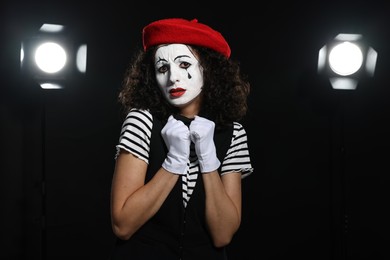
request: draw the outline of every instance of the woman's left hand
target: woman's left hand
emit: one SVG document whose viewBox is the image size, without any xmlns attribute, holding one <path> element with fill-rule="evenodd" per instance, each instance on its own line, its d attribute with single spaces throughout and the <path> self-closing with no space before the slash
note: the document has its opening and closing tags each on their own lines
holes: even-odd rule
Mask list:
<svg viewBox="0 0 390 260">
<path fill-rule="evenodd" d="M 203 173 L 212 172 L 218 169 L 220 165 L 219 159 L 217 158 L 216 149 L 213 138 L 214 138 L 214 134 L 215 124 L 214 122 L 200 116 L 196 116 L 194 120 L 191 123 L 189 128 L 190 130 L 190 139 L 194 142 L 195 146 L 195 150 L 199 161 L 200 171 Z"/>
</svg>

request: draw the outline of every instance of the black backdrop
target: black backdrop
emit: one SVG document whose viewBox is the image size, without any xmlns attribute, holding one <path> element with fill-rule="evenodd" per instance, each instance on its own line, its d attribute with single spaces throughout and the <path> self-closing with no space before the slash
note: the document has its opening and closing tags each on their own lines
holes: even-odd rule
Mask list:
<svg viewBox="0 0 390 260">
<path fill-rule="evenodd" d="M 389 259 L 388 242 L 389 225 L 387 204 L 389 177 L 389 83 L 390 9 L 386 1 L 369 1 L 349 6 L 345 3 L 332 4 L 327 1 L 313 1 L 308 6 L 301 3 L 264 3 L 253 5 L 243 3 L 225 4 L 213 7 L 198 3 L 133 3 L 76 3 L 53 1 L 2 1 L 0 15 L 1 33 L 0 140 L 1 161 L 0 165 L 1 241 L 0 259 L 69 259 L 83 257 L 90 259 L 107 259 L 114 238 L 110 228 L 109 203 L 110 183 L 113 170 L 115 149 L 122 120 L 116 98 L 124 71 L 133 53 L 141 45 L 141 27 L 154 20 L 167 17 L 196 18 L 222 32 L 231 45 L 233 59 L 240 60 L 242 68 L 252 81 L 252 92 L 249 100 L 250 110 L 243 123 L 247 129 L 255 172 L 243 182 L 243 223 L 229 249 L 231 259 Z M 36 31 L 43 22 L 64 24 L 73 29 L 77 38 L 88 44 L 88 63 L 85 77 L 74 79 L 62 90 L 43 90 L 19 73 L 19 50 L 22 39 Z M 316 72 L 318 50 L 339 32 L 361 33 L 379 55 L 374 78 L 360 82 L 356 91 L 333 91 L 326 80 L 320 79 Z"/>
</svg>

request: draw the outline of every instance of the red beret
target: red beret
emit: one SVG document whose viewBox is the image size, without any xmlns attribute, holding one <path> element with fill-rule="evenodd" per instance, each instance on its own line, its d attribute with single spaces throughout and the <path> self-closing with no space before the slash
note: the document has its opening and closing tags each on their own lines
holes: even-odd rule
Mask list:
<svg viewBox="0 0 390 260">
<path fill-rule="evenodd" d="M 229 58 L 231 53 L 231 50 L 226 40 L 219 32 L 204 24 L 199 23 L 197 19 L 190 20 L 192 21 L 179 18 L 169 18 L 156 21 L 153 22 L 144 27 L 142 33 L 143 47 L 145 51 L 150 47 L 155 45 L 177 43 L 195 45 L 209 48 L 218 52 Z"/>
</svg>

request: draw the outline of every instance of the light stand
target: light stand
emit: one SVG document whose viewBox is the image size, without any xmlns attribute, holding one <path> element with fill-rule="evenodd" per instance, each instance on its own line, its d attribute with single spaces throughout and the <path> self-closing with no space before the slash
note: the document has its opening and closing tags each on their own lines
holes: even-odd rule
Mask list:
<svg viewBox="0 0 390 260">
<path fill-rule="evenodd" d="M 47 215 L 46 162 L 46 146 L 47 110 L 46 106 L 47 100 L 47 91 L 51 90 L 65 89 L 69 87 L 69 81 L 75 78 L 79 75 L 85 75 L 87 67 L 87 45 L 83 43 L 76 43 L 75 39 L 72 39 L 72 34 L 65 26 L 57 24 L 50 24 L 44 23 L 35 34 L 23 40 L 21 44 L 20 55 L 20 62 L 21 74 L 36 84 L 40 86 L 42 91 L 41 102 L 40 124 L 41 136 L 41 169 L 39 178 L 40 180 L 40 220 L 40 259 L 47 259 Z"/>
<path fill-rule="evenodd" d="M 329 81 L 332 87 L 337 93 L 336 107 L 332 111 L 332 115 L 330 115 L 330 144 L 331 148 L 330 161 L 330 211 L 332 258 L 336 260 L 343 259 L 348 259 L 348 233 L 349 223 L 347 189 L 346 156 L 347 154 L 345 139 L 345 108 L 348 95 L 350 90 L 356 90 L 360 79 L 364 79 L 369 77 L 373 77 L 375 69 L 377 57 L 377 52 L 363 41 L 363 36 L 359 34 L 351 34 L 341 33 L 321 48 L 318 57 L 318 73 Z"/>
</svg>

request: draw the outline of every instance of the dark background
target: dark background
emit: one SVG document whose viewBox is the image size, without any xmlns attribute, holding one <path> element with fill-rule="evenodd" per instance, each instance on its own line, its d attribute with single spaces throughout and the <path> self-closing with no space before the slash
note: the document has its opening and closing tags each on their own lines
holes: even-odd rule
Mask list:
<svg viewBox="0 0 390 260">
<path fill-rule="evenodd" d="M 333 2 L 323 0 L 303 2 L 216 3 L 212 5 L 198 2 L 116 2 L 2 1 L 0 7 L 1 40 L 0 129 L 0 239 L 0 259 L 107 259 L 114 240 L 110 225 L 109 200 L 115 150 L 122 120 L 116 98 L 123 74 L 134 52 L 140 47 L 142 26 L 157 19 L 171 17 L 195 18 L 222 32 L 232 48 L 232 58 L 240 61 L 243 72 L 248 75 L 252 84 L 248 115 L 243 122 L 248 133 L 254 173 L 243 181 L 243 219 L 241 228 L 228 249 L 232 259 L 376 259 L 390 259 L 389 242 L 389 167 L 390 146 L 389 125 L 390 9 L 386 1 L 341 1 Z M 19 60 L 20 42 L 38 30 L 42 23 L 64 24 L 73 30 L 74 37 L 88 44 L 87 75 L 72 79 L 63 90 L 43 90 L 33 81 L 21 74 Z M 332 89 L 328 81 L 317 74 L 317 58 L 319 49 L 339 33 L 360 33 L 371 47 L 379 53 L 374 77 L 360 81 L 356 91 L 337 91 Z"/>
</svg>

